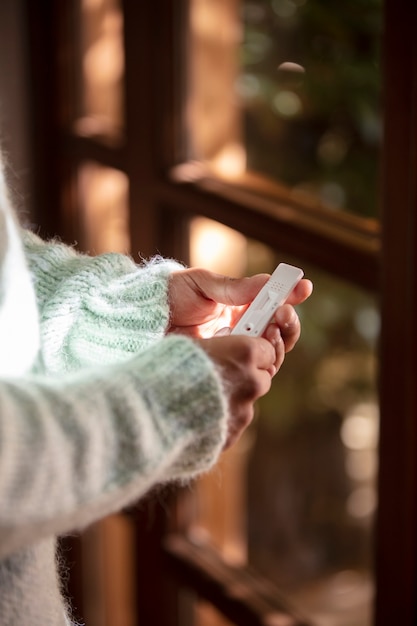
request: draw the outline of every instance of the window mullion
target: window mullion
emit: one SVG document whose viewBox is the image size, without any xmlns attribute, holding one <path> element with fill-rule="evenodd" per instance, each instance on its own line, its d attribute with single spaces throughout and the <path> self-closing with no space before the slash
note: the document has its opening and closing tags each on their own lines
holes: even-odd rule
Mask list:
<svg viewBox="0 0 417 626">
<path fill-rule="evenodd" d="M 175 575 L 180 577 L 186 587 L 193 589 L 199 596 L 209 601 L 236 625 L 245 626 L 266 626 L 270 624 L 284 623 L 289 626 L 308 626 L 308 622 L 296 614 L 282 599 L 278 591 L 270 582 L 259 577 L 255 572 L 243 567 L 235 567 L 224 562 L 216 551 L 204 543 L 194 543 L 183 535 L 169 535 L 164 542 L 164 550 L 170 566 L 175 568 Z"/>
<path fill-rule="evenodd" d="M 190 216 L 201 215 L 220 222 L 270 246 L 280 253 L 299 257 L 358 285 L 374 291 L 378 290 L 379 280 L 380 246 L 379 233 L 372 228 L 359 231 L 355 228 L 349 229 L 310 216 L 305 216 L 295 207 L 252 196 L 246 192 L 236 192 L 224 185 L 220 187 L 216 181 L 197 184 L 177 184 L 166 180 L 160 182 L 155 192 L 159 199 L 160 204 L 168 207 L 173 211 Z"/>
<path fill-rule="evenodd" d="M 380 433 L 379 508 L 376 549 L 377 573 L 376 626 L 396 624 L 411 626 L 416 623 L 417 613 L 416 597 L 417 581 L 417 508 L 416 504 L 417 484 L 417 389 L 416 385 L 417 365 L 417 339 L 416 322 L 417 314 L 416 269 L 417 227 L 416 223 L 417 201 L 416 175 L 417 171 L 417 43 L 414 30 L 417 16 L 417 7 L 412 0 L 385 0 L 385 136 L 382 178 L 383 228 L 383 249 L 381 305 L 382 315 L 380 383 L 381 414 Z"/>
</svg>

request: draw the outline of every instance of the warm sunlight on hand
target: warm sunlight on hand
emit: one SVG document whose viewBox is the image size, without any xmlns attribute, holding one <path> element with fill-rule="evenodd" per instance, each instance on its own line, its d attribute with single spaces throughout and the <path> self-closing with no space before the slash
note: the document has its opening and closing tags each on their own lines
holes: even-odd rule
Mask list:
<svg viewBox="0 0 417 626">
<path fill-rule="evenodd" d="M 247 278 L 235 279 L 227 277 L 200 268 L 192 268 L 175 272 L 171 276 L 169 287 L 169 297 L 171 309 L 171 324 L 168 332 L 177 332 L 195 337 L 211 337 L 217 334 L 221 329 L 233 327 L 241 315 L 269 278 L 269 274 L 260 274 Z M 297 285 L 287 300 L 288 304 L 294 305 L 302 302 L 309 297 L 312 291 L 312 283 L 308 280 L 303 278 Z"/>
</svg>

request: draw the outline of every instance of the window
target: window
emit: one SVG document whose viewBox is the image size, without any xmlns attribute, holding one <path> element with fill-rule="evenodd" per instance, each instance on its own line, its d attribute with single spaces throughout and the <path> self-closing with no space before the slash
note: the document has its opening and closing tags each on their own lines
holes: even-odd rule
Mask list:
<svg viewBox="0 0 417 626">
<path fill-rule="evenodd" d="M 416 46 L 408 0 L 357 1 L 337 10 L 322 0 L 221 1 L 195 0 L 150 2 L 86 0 L 62 2 L 27 3 L 33 89 L 37 218 L 44 232 L 58 234 L 95 253 L 110 247 L 148 256 L 156 252 L 218 267 L 225 257 L 203 257 L 205 236 L 236 250 L 234 272 L 270 271 L 278 259 L 290 259 L 303 266 L 316 283 L 315 297 L 301 308 L 305 335 L 268 396 L 259 406 L 259 416 L 239 447 L 224 457 L 222 468 L 190 490 L 166 493 L 162 503 L 151 498 L 139 508 L 101 523 L 78 542 L 79 568 L 74 569 L 72 591 L 81 614 L 95 623 L 119 624 L 293 624 L 376 626 L 414 623 L 416 576 L 416 437 L 415 226 L 415 122 Z M 115 562 L 129 577 L 119 594 L 105 594 L 112 582 L 106 575 L 95 582 L 86 556 L 94 550 L 103 558 L 110 577 Z M 131 610 L 121 623 L 120 602 Z M 380 86 L 383 77 L 384 94 L 381 120 Z M 377 71 L 383 42 L 383 70 Z M 86 582 L 96 590 L 87 595 Z M 222 471 L 222 488 L 215 480 Z"/>
</svg>

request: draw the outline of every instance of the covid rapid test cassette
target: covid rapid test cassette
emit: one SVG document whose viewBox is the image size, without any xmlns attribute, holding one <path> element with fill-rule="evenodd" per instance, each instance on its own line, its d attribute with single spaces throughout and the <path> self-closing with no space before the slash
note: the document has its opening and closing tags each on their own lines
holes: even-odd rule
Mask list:
<svg viewBox="0 0 417 626">
<path fill-rule="evenodd" d="M 300 268 L 284 263 L 280 263 L 275 270 L 267 282 L 257 295 L 230 333 L 233 335 L 261 336 L 265 330 L 278 307 L 283 304 L 293 289 L 303 276 L 304 272 Z"/>
</svg>

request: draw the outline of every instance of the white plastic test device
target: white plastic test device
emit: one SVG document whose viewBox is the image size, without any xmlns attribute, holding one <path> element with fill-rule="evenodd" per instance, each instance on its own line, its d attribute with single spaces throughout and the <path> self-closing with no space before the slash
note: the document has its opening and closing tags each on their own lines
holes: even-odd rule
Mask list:
<svg viewBox="0 0 417 626">
<path fill-rule="evenodd" d="M 293 289 L 303 276 L 304 272 L 300 268 L 284 263 L 280 263 L 274 271 L 270 278 L 255 298 L 230 333 L 233 335 L 261 336 L 264 332 L 267 326 L 278 307 L 283 304 Z"/>
</svg>

